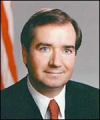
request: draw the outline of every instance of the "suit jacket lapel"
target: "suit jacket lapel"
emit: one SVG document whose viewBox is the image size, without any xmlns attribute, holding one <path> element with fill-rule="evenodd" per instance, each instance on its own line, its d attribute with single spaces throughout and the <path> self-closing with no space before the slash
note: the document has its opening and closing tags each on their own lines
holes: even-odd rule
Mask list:
<svg viewBox="0 0 100 120">
<path fill-rule="evenodd" d="M 22 86 L 24 91 L 23 90 L 22 99 L 21 109 L 22 108 L 21 110 L 24 114 L 26 117 L 25 118 L 29 119 L 27 118 L 32 119 L 43 119 L 41 114 L 36 104 L 29 91 L 27 85 L 27 76 L 23 81 L 23 82 Z"/>
<path fill-rule="evenodd" d="M 65 104 L 65 119 L 75 119 L 75 117 L 77 113 L 77 108 L 75 103 L 75 99 L 74 96 L 75 98 L 74 93 L 72 89 L 74 88 L 70 88 L 70 81 L 69 81 L 66 86 L 65 100 L 66 101 Z"/>
</svg>

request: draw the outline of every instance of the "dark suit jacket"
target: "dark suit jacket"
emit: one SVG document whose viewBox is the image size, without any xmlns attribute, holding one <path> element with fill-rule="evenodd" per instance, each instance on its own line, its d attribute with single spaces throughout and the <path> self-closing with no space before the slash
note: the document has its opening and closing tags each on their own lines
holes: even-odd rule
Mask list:
<svg viewBox="0 0 100 120">
<path fill-rule="evenodd" d="M 1 119 L 43 119 L 37 106 L 31 95 L 28 90 L 27 85 L 27 79 L 26 77 L 24 78 L 16 84 L 6 89 L 1 92 Z M 99 93 L 98 89 L 92 87 L 79 83 L 71 81 L 70 80 L 67 84 L 66 91 L 66 100 L 65 117 L 67 119 L 98 119 L 99 117 Z M 61 102 L 63 102 L 62 100 Z"/>
</svg>

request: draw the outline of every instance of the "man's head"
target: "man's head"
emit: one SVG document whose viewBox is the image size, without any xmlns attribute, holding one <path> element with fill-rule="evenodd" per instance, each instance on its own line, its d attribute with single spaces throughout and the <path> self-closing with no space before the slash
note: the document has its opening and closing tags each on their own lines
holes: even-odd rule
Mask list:
<svg viewBox="0 0 100 120">
<path fill-rule="evenodd" d="M 80 46 L 82 37 L 81 31 L 78 26 L 77 23 L 64 12 L 60 10 L 56 9 L 50 9 L 52 10 L 46 9 L 48 10 L 44 10 L 40 11 L 32 16 L 29 20 L 24 27 L 21 35 L 22 51 L 23 56 L 23 60 L 26 65 L 28 69 L 30 81 L 36 90 L 44 94 L 44 91 L 48 91 L 46 90 L 49 89 L 54 88 L 61 90 L 70 78 L 72 74 L 74 68 L 75 56 L 76 52 Z"/>
</svg>

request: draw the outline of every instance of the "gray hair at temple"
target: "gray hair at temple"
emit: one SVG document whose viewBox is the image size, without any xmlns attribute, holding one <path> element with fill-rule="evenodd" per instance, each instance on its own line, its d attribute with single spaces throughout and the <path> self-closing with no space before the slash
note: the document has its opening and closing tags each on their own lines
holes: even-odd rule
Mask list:
<svg viewBox="0 0 100 120">
<path fill-rule="evenodd" d="M 26 23 L 23 28 L 21 34 L 21 44 L 25 46 L 23 47 L 25 47 L 27 51 L 29 50 L 31 42 L 32 42 L 33 39 L 34 41 L 35 35 L 35 31 L 36 27 L 41 26 L 48 24 L 64 25 L 65 24 L 71 23 L 73 26 L 76 33 L 76 38 L 75 49 L 76 53 L 80 46 L 82 41 L 82 33 L 80 28 L 76 21 L 72 18 L 65 12 L 59 9 L 50 9 L 47 8 L 43 9 L 37 12 L 32 16 L 30 18 Z"/>
</svg>

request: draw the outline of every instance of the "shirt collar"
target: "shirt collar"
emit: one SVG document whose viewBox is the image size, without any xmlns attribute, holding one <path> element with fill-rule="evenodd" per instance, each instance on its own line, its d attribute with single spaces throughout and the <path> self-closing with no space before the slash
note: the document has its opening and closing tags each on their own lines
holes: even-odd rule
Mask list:
<svg viewBox="0 0 100 120">
<path fill-rule="evenodd" d="M 64 87 L 60 93 L 54 98 L 55 100 L 58 104 L 60 109 L 60 113 L 61 117 L 64 116 L 65 110 L 65 85 Z"/>
<path fill-rule="evenodd" d="M 45 117 L 49 103 L 51 99 L 56 99 L 54 100 L 58 103 L 60 110 L 60 116 L 62 117 L 63 116 L 64 118 L 65 106 L 65 85 L 64 87 L 60 93 L 55 97 L 53 98 L 49 98 L 40 93 L 34 89 L 29 80 L 29 77 L 27 77 L 27 83 L 29 91 L 30 92 L 38 107 L 41 113 L 43 118 L 45 119 Z"/>
</svg>

